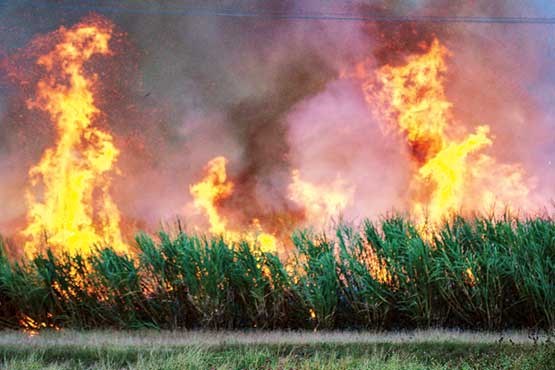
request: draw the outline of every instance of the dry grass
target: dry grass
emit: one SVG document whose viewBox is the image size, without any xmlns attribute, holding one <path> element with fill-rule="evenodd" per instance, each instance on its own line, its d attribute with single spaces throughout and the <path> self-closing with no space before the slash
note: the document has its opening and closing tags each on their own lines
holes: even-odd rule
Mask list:
<svg viewBox="0 0 555 370">
<path fill-rule="evenodd" d="M 436 329 L 425 330 L 390 332 L 366 332 L 332 331 L 328 332 L 294 331 L 164 331 L 149 330 L 129 331 L 75 331 L 71 330 L 53 331 L 42 331 L 39 335 L 31 336 L 21 331 L 0 331 L 0 346 L 11 345 L 30 347 L 72 346 L 89 347 L 155 347 L 204 346 L 208 347 L 232 345 L 303 345 L 328 344 L 339 345 L 354 344 L 358 345 L 388 343 L 394 344 L 417 343 L 491 344 L 503 342 L 525 345 L 544 343 L 550 340 L 551 336 L 544 332 L 540 333 L 519 331 L 499 332 L 479 332 Z"/>
<path fill-rule="evenodd" d="M 334 370 L 353 369 L 427 370 L 478 369 L 551 370 L 555 359 L 555 346 L 548 335 L 531 335 L 525 332 L 467 332 L 448 330 L 427 330 L 400 332 L 332 332 L 240 331 L 160 331 L 148 330 L 126 331 L 79 331 L 63 330 L 59 332 L 45 331 L 31 337 L 22 332 L 10 331 L 0 332 L 0 369 L 47 369 L 58 370 L 81 369 L 259 369 L 330 369 Z"/>
</svg>

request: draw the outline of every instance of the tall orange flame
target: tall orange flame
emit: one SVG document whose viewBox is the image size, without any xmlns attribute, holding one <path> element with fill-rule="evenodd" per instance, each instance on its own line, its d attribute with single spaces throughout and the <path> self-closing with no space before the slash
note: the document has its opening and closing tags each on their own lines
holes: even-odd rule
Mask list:
<svg viewBox="0 0 555 370">
<path fill-rule="evenodd" d="M 243 240 L 257 246 L 263 251 L 268 252 L 277 250 L 277 240 L 275 236 L 269 233 L 263 231 L 258 219 L 253 219 L 249 232 L 243 233 L 239 232 L 228 227 L 228 221 L 220 212 L 218 208 L 218 203 L 231 195 L 233 191 L 233 183 L 227 177 L 226 165 L 228 160 L 222 156 L 218 156 L 209 161 L 205 168 L 205 177 L 200 181 L 190 187 L 190 193 L 193 197 L 194 206 L 205 213 L 208 219 L 210 225 L 209 230 L 211 234 L 220 235 L 230 242 L 236 242 Z"/>
<path fill-rule="evenodd" d="M 29 170 L 32 188 L 27 190 L 28 212 L 28 224 L 22 233 L 27 239 L 25 250 L 28 255 L 32 255 L 44 244 L 58 251 L 88 254 L 95 245 L 110 245 L 118 251 L 126 251 L 120 230 L 120 213 L 109 193 L 111 181 L 109 177 L 119 153 L 110 134 L 93 126 L 93 122 L 99 111 L 95 104 L 92 88 L 97 78 L 86 73 L 85 64 L 95 55 L 107 55 L 111 53 L 109 46 L 112 30 L 112 24 L 99 18 L 92 18 L 67 29 L 63 27 L 55 33 L 59 41 L 50 52 L 40 57 L 37 62 L 47 74 L 37 83 L 37 97 L 28 103 L 30 107 L 40 109 L 48 113 L 55 125 L 57 137 L 54 147 L 47 149 L 38 164 Z"/>
<path fill-rule="evenodd" d="M 227 180 L 227 174 L 226 170 L 227 160 L 224 156 L 219 156 L 209 161 L 205 169 L 206 175 L 201 181 L 195 184 L 190 187 L 190 192 L 194 199 L 194 205 L 205 212 L 210 225 L 209 231 L 214 234 L 222 234 L 226 232 L 227 221 L 220 215 L 217 207 L 217 203 L 231 195 L 233 188 L 233 183 Z"/>
<path fill-rule="evenodd" d="M 469 188 L 477 184 L 487 182 L 487 177 L 500 171 L 513 173 L 505 187 L 505 194 L 499 194 L 502 199 L 506 199 L 505 195 L 527 196 L 528 188 L 522 181 L 522 170 L 517 166 L 499 166 L 495 160 L 485 154 L 475 155 L 485 148 L 492 145 L 488 126 L 479 126 L 474 133 L 468 135 L 461 140 L 451 137 L 454 121 L 451 112 L 452 103 L 446 97 L 444 85 L 447 68 L 445 60 L 450 53 L 436 38 L 424 54 L 408 56 L 406 64 L 399 66 L 386 65 L 377 70 L 374 75 L 366 73 L 366 69 L 359 66 L 356 71 L 358 77 L 363 79 L 363 90 L 367 101 L 391 126 L 396 128 L 406 139 L 412 160 L 416 168 L 410 188 L 411 210 L 418 223 L 434 225 L 461 209 Z M 491 189 L 479 187 L 477 196 L 473 196 L 472 208 L 482 208 L 489 205 L 482 202 L 493 199 Z"/>
</svg>

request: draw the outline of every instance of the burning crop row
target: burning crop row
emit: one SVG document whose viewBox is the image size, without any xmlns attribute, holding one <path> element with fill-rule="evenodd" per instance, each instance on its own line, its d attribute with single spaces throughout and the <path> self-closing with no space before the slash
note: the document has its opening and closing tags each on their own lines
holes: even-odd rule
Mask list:
<svg viewBox="0 0 555 370">
<path fill-rule="evenodd" d="M 158 241 L 144 234 L 137 237 L 137 259 L 115 252 L 111 249 L 98 250 L 89 255 L 41 255 L 26 263 L 13 263 L 0 253 L 0 327 L 16 328 L 21 325 L 32 334 L 44 328 L 127 328 L 148 327 L 171 328 L 312 328 L 321 329 L 344 328 L 369 328 L 456 327 L 490 329 L 536 327 L 553 328 L 555 324 L 553 306 L 555 302 L 555 221 L 537 218 L 524 221 L 510 218 L 495 220 L 483 218 L 467 219 L 457 218 L 450 224 L 442 226 L 433 240 L 421 237 L 415 225 L 399 217 L 386 219 L 380 224 L 367 223 L 360 229 L 338 224 L 334 235 L 317 234 L 301 230 L 293 235 L 294 252 L 286 262 L 273 253 L 267 253 L 250 247 L 247 239 L 227 243 L 223 238 L 201 237 L 180 233 L 173 237 L 162 232 Z"/>
</svg>

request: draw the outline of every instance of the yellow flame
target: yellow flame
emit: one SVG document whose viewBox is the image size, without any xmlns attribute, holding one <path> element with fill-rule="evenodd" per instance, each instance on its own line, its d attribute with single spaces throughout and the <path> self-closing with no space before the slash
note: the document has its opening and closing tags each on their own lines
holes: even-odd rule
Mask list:
<svg viewBox="0 0 555 370">
<path fill-rule="evenodd" d="M 194 206 L 205 213 L 208 219 L 210 225 L 209 229 L 210 233 L 217 235 L 221 235 L 227 240 L 231 242 L 246 241 L 250 244 L 256 246 L 263 252 L 276 252 L 278 243 L 276 237 L 269 233 L 263 231 L 259 220 L 255 218 L 252 221 L 251 230 L 245 233 L 239 232 L 228 227 L 228 220 L 218 211 L 218 203 L 222 200 L 227 198 L 233 193 L 233 183 L 227 177 L 226 167 L 227 163 L 227 159 L 221 155 L 208 162 L 205 168 L 206 175 L 202 180 L 190 187 L 190 193 L 193 197 Z"/>
<path fill-rule="evenodd" d="M 428 199 L 426 204 L 416 199 L 413 208 L 415 216 L 421 219 L 427 217 L 433 223 L 441 221 L 444 216 L 459 210 L 461 206 L 464 188 L 464 181 L 467 174 L 467 167 L 469 163 L 467 160 L 468 155 L 492 143 L 487 134 L 490 129 L 486 126 L 479 126 L 475 134 L 470 135 L 463 141 L 459 143 L 450 142 L 440 151 L 419 169 L 417 179 L 418 183 L 423 184 L 430 181 L 435 185 L 435 189 Z"/>
<path fill-rule="evenodd" d="M 435 225 L 462 208 L 464 197 L 469 195 L 473 200 L 471 206 L 481 209 L 485 206 L 484 200 L 492 198 L 492 191 L 485 186 L 492 173 L 499 173 L 502 167 L 504 173 L 511 173 L 510 180 L 503 178 L 498 180 L 505 185 L 496 189 L 495 194 L 506 200 L 513 199 L 517 196 L 526 196 L 528 188 L 523 181 L 522 171 L 516 166 L 505 165 L 501 166 L 493 159 L 483 153 L 477 157 L 472 155 L 492 145 L 488 126 L 481 126 L 461 140 L 453 139 L 449 134 L 454 122 L 451 112 L 452 103 L 446 97 L 444 85 L 447 68 L 445 60 L 450 53 L 436 38 L 424 54 L 408 56 L 406 64 L 399 66 L 386 65 L 377 70 L 373 76 L 368 74 L 364 67 L 357 67 L 355 76 L 363 79 L 363 89 L 367 102 L 393 127 L 404 136 L 408 144 L 410 156 L 416 168 L 409 189 L 412 214 L 425 231 L 425 225 Z"/>
<path fill-rule="evenodd" d="M 23 313 L 21 319 L 19 320 L 19 324 L 25 334 L 26 333 L 30 337 L 36 336 L 40 334 L 40 330 L 48 328 L 48 329 L 52 329 L 58 331 L 62 329 L 54 324 L 43 322 L 39 322 L 28 316 Z M 47 313 L 47 318 L 51 320 L 53 316 L 51 313 Z"/>
<path fill-rule="evenodd" d="M 378 100 L 380 109 L 384 115 L 397 124 L 401 133 L 405 134 L 410 147 L 412 157 L 419 168 L 412 181 L 412 210 L 414 215 L 421 223 L 426 220 L 434 225 L 451 213 L 459 210 L 462 205 L 464 181 L 469 164 L 468 155 L 492 143 L 487 135 L 490 129 L 486 126 L 479 127 L 476 132 L 458 143 L 447 137 L 446 131 L 452 120 L 450 109 L 452 105 L 447 99 L 444 88 L 444 74 L 447 69 L 444 59 L 450 52 L 435 39 L 426 54 L 408 57 L 406 65 L 398 67 L 386 65 L 376 72 L 382 87 L 377 95 L 366 95 Z"/>
<path fill-rule="evenodd" d="M 314 309 L 310 308 L 309 310 L 309 314 L 312 320 L 313 318 L 313 320 L 316 319 L 316 311 L 315 313 Z"/>
<path fill-rule="evenodd" d="M 373 279 L 383 284 L 388 285 L 392 285 L 392 278 L 391 274 L 388 269 L 387 262 L 383 259 L 379 258 L 372 245 L 365 243 L 364 255 L 362 256 L 362 260 L 365 262 L 369 272 Z"/>
<path fill-rule="evenodd" d="M 446 142 L 445 131 L 451 118 L 450 109 L 452 104 L 447 100 L 443 86 L 444 80 L 444 74 L 447 70 L 445 58 L 450 52 L 435 39 L 428 52 L 422 55 L 411 56 L 407 58 L 407 63 L 402 66 L 395 66 L 385 65 L 376 72 L 377 81 L 382 87 L 375 95 L 373 84 L 368 84 L 365 89 L 367 99 L 373 104 L 378 103 L 377 107 L 385 117 L 396 124 L 398 128 L 406 137 L 418 159 L 425 161 L 442 149 Z"/>
<path fill-rule="evenodd" d="M 471 268 L 470 267 L 466 269 L 464 275 L 466 282 L 471 286 L 475 286 L 476 282 L 476 279 L 473 272 Z"/>
<path fill-rule="evenodd" d="M 249 239 L 259 245 L 261 251 L 266 252 L 275 252 L 277 249 L 277 240 L 275 236 L 271 234 L 264 232 L 260 224 L 259 220 L 255 218 L 252 222 L 252 224 L 254 231 L 247 235 L 247 240 Z"/>
<path fill-rule="evenodd" d="M 208 218 L 210 225 L 209 231 L 214 234 L 225 234 L 227 221 L 220 215 L 217 208 L 217 202 L 230 196 L 233 190 L 233 183 L 227 180 L 227 175 L 226 170 L 227 160 L 224 156 L 219 156 L 209 161 L 205 168 L 206 176 L 199 182 L 190 187 L 190 192 L 194 199 L 194 205 L 205 212 Z"/>
<path fill-rule="evenodd" d="M 28 214 L 28 224 L 22 233 L 27 239 L 25 250 L 28 255 L 32 255 L 45 243 L 54 250 L 87 254 L 96 244 L 109 245 L 118 251 L 127 251 L 120 232 L 120 214 L 109 193 L 110 183 L 109 175 L 119 154 L 111 135 L 93 126 L 93 121 L 99 111 L 95 104 L 92 88 L 97 76 L 88 76 L 84 68 L 87 61 L 94 55 L 110 55 L 109 42 L 111 38 L 111 26 L 105 22 L 91 20 L 77 25 L 70 29 L 61 28 L 58 32 L 60 41 L 49 53 L 40 57 L 37 63 L 44 68 L 46 75 L 38 81 L 36 100 L 29 102 L 29 106 L 46 111 L 54 122 L 57 135 L 55 146 L 46 150 L 39 163 L 29 170 L 32 188 L 27 190 Z"/>
</svg>

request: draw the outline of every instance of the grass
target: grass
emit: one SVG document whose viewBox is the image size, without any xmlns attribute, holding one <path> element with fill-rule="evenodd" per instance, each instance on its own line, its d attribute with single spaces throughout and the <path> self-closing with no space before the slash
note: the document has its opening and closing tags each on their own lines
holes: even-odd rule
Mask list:
<svg viewBox="0 0 555 370">
<path fill-rule="evenodd" d="M 74 331 L 44 332 L 33 338 L 17 332 L 0 332 L 0 367 L 10 369 L 182 369 L 401 369 L 550 369 L 555 359 L 555 347 L 549 337 L 531 337 L 523 333 L 479 333 L 434 330 L 384 334 L 364 332 L 250 332 L 171 332 L 143 331 L 121 332 L 99 331 L 78 332 Z"/>
<path fill-rule="evenodd" d="M 47 252 L 30 261 L 15 261 L 0 251 L 0 328 L 39 327 L 136 329 L 141 328 L 186 329 L 400 329 L 440 327 L 491 330 L 514 328 L 554 329 L 555 322 L 555 222 L 546 216 L 519 220 L 508 216 L 500 219 L 456 217 L 438 229 L 433 237 L 422 238 L 416 226 L 402 217 L 392 217 L 377 223 L 366 221 L 359 227 L 341 224 L 328 234 L 300 230 L 291 237 L 292 251 L 288 259 L 261 251 L 245 242 L 230 244 L 221 238 L 192 235 L 181 232 L 174 236 L 161 232 L 156 238 L 142 233 L 136 237 L 137 254 L 133 256 L 119 255 L 107 247 L 88 257 L 60 255 Z"/>
</svg>

